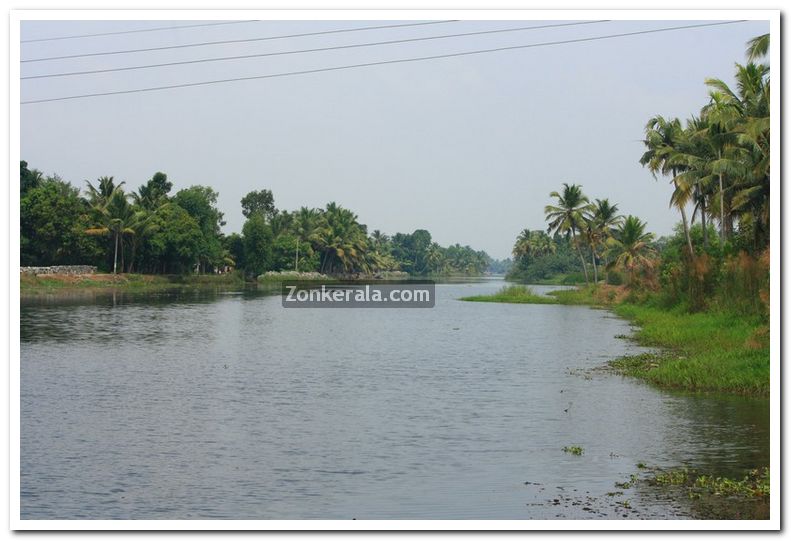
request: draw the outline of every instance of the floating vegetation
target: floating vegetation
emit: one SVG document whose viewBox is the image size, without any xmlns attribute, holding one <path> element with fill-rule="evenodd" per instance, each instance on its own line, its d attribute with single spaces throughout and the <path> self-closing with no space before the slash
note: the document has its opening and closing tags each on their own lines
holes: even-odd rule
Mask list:
<svg viewBox="0 0 791 541">
<path fill-rule="evenodd" d="M 631 474 L 629 480 L 624 482 L 615 482 L 614 484 L 617 488 L 624 489 L 628 489 L 632 487 L 637 483 L 639 479 L 636 474 Z"/>
<path fill-rule="evenodd" d="M 703 475 L 698 474 L 685 468 L 677 470 L 664 471 L 655 474 L 648 482 L 655 485 L 680 486 L 688 488 L 691 497 L 700 497 L 701 493 L 706 493 L 717 496 L 735 496 L 749 498 L 768 498 L 770 492 L 769 473 L 769 468 L 765 467 L 752 470 L 741 480 Z"/>
<path fill-rule="evenodd" d="M 579 456 L 583 454 L 584 450 L 582 447 L 573 445 L 574 446 L 566 446 L 562 448 L 563 452 Z"/>
</svg>

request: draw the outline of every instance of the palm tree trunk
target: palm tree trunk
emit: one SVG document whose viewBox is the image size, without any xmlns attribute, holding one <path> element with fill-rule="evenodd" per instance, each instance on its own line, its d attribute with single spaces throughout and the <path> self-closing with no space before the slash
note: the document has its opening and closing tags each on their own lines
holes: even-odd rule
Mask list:
<svg viewBox="0 0 791 541">
<path fill-rule="evenodd" d="M 586 282 L 586 286 L 590 284 L 589 277 L 584 257 L 583 256 L 579 244 L 576 238 L 575 231 L 572 227 L 572 240 L 577 250 L 583 269 Z"/>
<path fill-rule="evenodd" d="M 598 272 L 596 262 L 595 250 L 591 247 L 591 256 L 593 266 L 594 274 L 594 285 L 598 284 Z"/>
<path fill-rule="evenodd" d="M 132 273 L 135 258 L 136 248 L 136 243 L 137 245 L 136 239 L 133 238 L 131 248 L 130 261 L 129 265 L 128 270 L 127 272 Z"/>
<path fill-rule="evenodd" d="M 688 249 L 690 254 L 690 258 L 694 258 L 694 251 L 691 239 L 688 223 L 685 210 L 683 206 L 680 206 L 679 209 L 682 217 L 682 221 L 685 235 L 687 241 Z"/>
<path fill-rule="evenodd" d="M 725 236 L 725 224 L 724 209 L 725 211 L 724 197 L 723 180 L 721 172 L 719 175 L 720 205 L 720 237 L 721 243 L 724 242 Z"/>
<path fill-rule="evenodd" d="M 118 238 L 119 234 L 117 231 L 115 234 L 115 240 L 114 257 L 113 274 L 117 274 L 117 267 L 118 245 Z"/>
<path fill-rule="evenodd" d="M 685 209 L 683 205 L 678 205 L 679 210 L 682 217 L 683 228 L 687 242 L 690 258 L 694 260 L 694 251 L 691 239 L 688 222 Z M 678 190 L 678 185 L 675 179 L 676 173 L 674 169 L 673 174 L 673 183 L 676 190 Z"/>
<path fill-rule="evenodd" d="M 722 173 L 719 173 L 719 184 L 720 206 L 720 239 L 722 245 L 725 238 L 724 198 L 723 179 Z M 721 159 L 721 150 L 718 150 L 718 159 Z"/>
<path fill-rule="evenodd" d="M 701 200 L 701 222 L 703 230 L 703 243 L 704 249 L 708 247 L 708 237 L 706 217 L 706 212 L 705 195 Z"/>
</svg>

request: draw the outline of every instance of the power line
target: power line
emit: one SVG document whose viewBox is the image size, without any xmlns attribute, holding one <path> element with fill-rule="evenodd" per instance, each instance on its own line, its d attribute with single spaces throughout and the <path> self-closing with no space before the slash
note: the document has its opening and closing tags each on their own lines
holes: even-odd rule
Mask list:
<svg viewBox="0 0 791 541">
<path fill-rule="evenodd" d="M 94 93 L 26 101 L 20 102 L 23 105 L 104 96 L 156 91 L 179 88 L 183 88 L 225 83 L 293 76 L 335 71 L 382 65 L 386 65 L 440 59 L 539 47 L 565 44 L 586 42 L 671 31 L 719 26 L 747 22 L 746 20 L 736 20 L 723 22 L 678 26 L 583 38 L 532 44 L 510 46 L 438 55 L 364 63 L 358 64 L 272 74 L 224 79 L 135 89 Z"/>
<path fill-rule="evenodd" d="M 255 20 L 246 20 L 244 21 L 239 21 L 219 22 L 177 26 L 165 26 L 152 28 L 107 32 L 99 33 L 52 37 L 21 40 L 21 43 L 25 43 L 63 40 L 96 37 L 114 35 L 127 34 L 168 30 L 176 30 L 203 27 L 249 23 L 259 21 Z"/>
<path fill-rule="evenodd" d="M 215 45 L 241 43 L 273 40 L 311 36 L 362 31 L 368 30 L 410 27 L 427 25 L 444 24 L 459 21 L 449 20 L 443 21 L 434 21 L 414 23 L 382 25 L 347 29 L 330 30 L 324 31 L 265 37 L 227 40 L 166 46 L 101 52 L 79 54 L 21 60 L 20 63 L 25 63 L 78 58 L 100 56 L 137 53 L 142 52 L 147 52 Z"/>
<path fill-rule="evenodd" d="M 224 57 L 201 59 L 134 66 L 83 71 L 27 76 L 21 77 L 21 79 L 38 79 L 103 73 L 134 70 L 222 61 L 246 59 L 305 53 L 386 45 L 469 36 L 541 29 L 608 22 L 607 20 L 600 20 L 524 27 L 470 32 L 446 35 L 422 37 L 376 42 L 297 50 Z"/>
</svg>

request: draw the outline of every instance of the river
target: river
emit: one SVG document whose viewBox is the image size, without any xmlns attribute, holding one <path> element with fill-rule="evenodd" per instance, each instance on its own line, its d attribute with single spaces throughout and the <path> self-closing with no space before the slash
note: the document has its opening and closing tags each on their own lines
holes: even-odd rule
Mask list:
<svg viewBox="0 0 791 541">
<path fill-rule="evenodd" d="M 632 332 L 629 324 L 608 312 L 581 306 L 523 305 L 461 302 L 458 297 L 495 292 L 502 280 L 438 284 L 434 309 L 284 309 L 278 296 L 255 290 L 100 294 L 21 302 L 21 514 L 24 519 L 527 519 L 568 518 L 695 518 L 691 502 L 647 487 L 614 488 L 639 470 L 636 465 L 700 468 L 708 472 L 740 476 L 747 468 L 768 464 L 769 413 L 768 400 L 668 392 L 600 369 L 610 358 L 643 351 L 623 336 Z M 581 457 L 561 451 L 572 444 L 585 449 Z"/>
</svg>

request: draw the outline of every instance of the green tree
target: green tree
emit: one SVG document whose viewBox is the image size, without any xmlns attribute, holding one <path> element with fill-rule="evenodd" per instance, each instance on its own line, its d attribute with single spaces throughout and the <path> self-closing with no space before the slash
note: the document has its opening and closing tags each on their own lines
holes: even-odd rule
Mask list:
<svg viewBox="0 0 791 541">
<path fill-rule="evenodd" d="M 293 214 L 292 226 L 296 239 L 294 243 L 295 251 L 295 271 L 299 272 L 300 251 L 300 247 L 303 246 L 303 251 L 308 258 L 313 255 L 312 245 L 320 240 L 319 234 L 321 229 L 321 213 L 316 209 L 311 209 L 306 207 L 302 207 Z"/>
<path fill-rule="evenodd" d="M 232 233 L 223 238 L 223 248 L 234 262 L 234 267 L 242 269 L 245 267 L 244 250 L 244 239 L 239 233 Z"/>
<path fill-rule="evenodd" d="M 770 34 L 766 34 L 760 35 L 748 41 L 747 46 L 747 58 L 750 63 L 768 56 L 770 40 Z"/>
<path fill-rule="evenodd" d="M 127 196 L 120 187 L 115 187 L 109 194 L 109 198 L 101 204 L 101 198 L 96 198 L 97 203 L 93 208 L 93 224 L 85 230 L 87 234 L 101 236 L 109 235 L 113 240 L 113 273 L 117 274 L 119 245 L 121 249 L 121 268 L 124 269 L 123 248 L 123 236 L 134 235 L 135 231 L 131 227 L 134 217 L 134 211 L 128 200 Z"/>
<path fill-rule="evenodd" d="M 546 205 L 545 210 L 546 219 L 549 223 L 547 233 L 556 233 L 569 236 L 578 253 L 585 277 L 586 284 L 589 284 L 589 276 L 578 240 L 577 234 L 585 228 L 585 217 L 591 210 L 591 205 L 588 198 L 582 191 L 580 185 L 564 183 L 561 192 L 552 191 L 549 196 L 557 198 L 557 205 Z"/>
<path fill-rule="evenodd" d="M 217 207 L 218 193 L 209 187 L 197 185 L 178 191 L 173 198 L 172 202 L 187 211 L 197 222 L 202 234 L 198 258 L 199 272 L 204 272 L 208 269 L 224 265 L 224 253 L 222 247 L 222 241 L 221 226 L 225 225 L 223 214 Z"/>
<path fill-rule="evenodd" d="M 650 245 L 653 235 L 645 232 L 646 224 L 633 215 L 626 217 L 616 231 L 614 236 L 609 239 L 608 243 L 615 256 L 613 263 L 628 273 L 630 286 L 635 284 L 635 276 L 638 271 L 653 268 L 655 261 L 655 252 Z"/>
<path fill-rule="evenodd" d="M 132 195 L 136 203 L 145 210 L 152 211 L 156 209 L 167 201 L 168 196 L 172 188 L 172 182 L 167 181 L 167 174 L 158 171 L 146 184 L 140 186 L 137 193 Z"/>
<path fill-rule="evenodd" d="M 736 91 L 732 90 L 724 81 L 715 78 L 707 79 L 706 84 L 714 90 L 711 94 L 712 102 L 707 108 L 726 134 L 736 136 L 725 140 L 730 144 L 725 147 L 718 163 L 719 170 L 733 177 L 732 188 L 732 209 L 742 220 L 753 224 L 754 247 L 759 248 L 768 245 L 769 225 L 770 122 L 769 115 L 770 105 L 769 98 L 770 92 L 769 67 L 762 64 L 749 63 L 745 65 L 736 64 Z"/>
<path fill-rule="evenodd" d="M 608 239 L 613 236 L 615 230 L 621 222 L 623 218 L 618 213 L 618 205 L 609 203 L 609 199 L 596 199 L 588 216 L 586 222 L 587 237 L 591 248 L 593 265 L 595 273 L 594 282 L 598 282 L 598 269 L 596 262 L 599 256 L 599 250 L 605 247 Z M 605 250 L 605 274 L 608 272 L 607 267 L 608 263 Z M 605 275 L 605 283 L 609 277 Z"/>
<path fill-rule="evenodd" d="M 143 263 L 149 272 L 173 273 L 177 274 L 191 272 L 200 257 L 200 252 L 203 235 L 198 223 L 186 210 L 177 205 L 163 205 L 151 216 L 150 232 L 146 243 L 141 246 L 143 253 Z"/>
<path fill-rule="evenodd" d="M 321 254 L 321 263 L 320 272 L 332 274 L 356 272 L 364 269 L 364 256 L 367 249 L 367 233 L 365 227 L 357 222 L 357 215 L 331 201 L 322 214 L 322 225 L 317 235 L 317 245 Z"/>
<path fill-rule="evenodd" d="M 258 276 L 271 268 L 273 256 L 272 250 L 273 246 L 273 238 L 271 227 L 267 223 L 263 213 L 252 213 L 243 226 L 244 260 L 246 273 L 253 276 Z"/>
<path fill-rule="evenodd" d="M 242 212 L 245 218 L 249 218 L 256 213 L 261 213 L 267 220 L 271 220 L 278 210 L 275 208 L 273 195 L 270 190 L 262 189 L 264 190 L 251 191 L 241 199 Z"/>
<path fill-rule="evenodd" d="M 692 196 L 691 184 L 680 182 L 678 175 L 680 167 L 677 160 L 678 146 L 683 137 L 683 129 L 678 119 L 666 119 L 659 115 L 650 119 L 645 128 L 646 137 L 643 143 L 647 149 L 639 161 L 643 166 L 647 166 L 656 179 L 657 173 L 670 177 L 675 189 L 671 198 L 671 206 L 675 206 L 680 212 L 687 242 L 690 258 L 694 258 L 694 250 L 689 233 L 689 224 L 685 209 Z"/>
<path fill-rule="evenodd" d="M 22 198 L 30 190 L 39 186 L 44 179 L 44 175 L 39 171 L 35 169 L 32 170 L 28 169 L 28 163 L 25 161 L 20 161 L 20 193 Z"/>
<path fill-rule="evenodd" d="M 108 204 L 116 191 L 123 191 L 123 186 L 126 182 L 115 183 L 114 177 L 110 176 L 104 176 L 97 179 L 97 184 L 95 187 L 90 181 L 86 181 L 87 186 L 88 202 L 92 208 L 99 208 Z"/>
<path fill-rule="evenodd" d="M 88 226 L 87 208 L 79 196 L 79 190 L 55 176 L 36 180 L 34 185 L 29 185 L 20 201 L 20 263 L 24 266 L 42 266 L 62 264 L 90 264 L 101 254 L 101 249 L 94 240 L 84 233 Z"/>
</svg>

